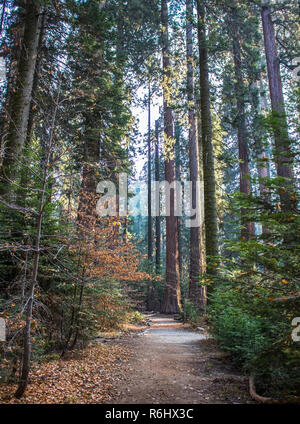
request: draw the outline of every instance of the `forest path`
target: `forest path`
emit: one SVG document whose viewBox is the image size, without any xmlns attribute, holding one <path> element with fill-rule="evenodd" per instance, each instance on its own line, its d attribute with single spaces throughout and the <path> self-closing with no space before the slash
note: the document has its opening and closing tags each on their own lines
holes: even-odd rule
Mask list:
<svg viewBox="0 0 300 424">
<path fill-rule="evenodd" d="M 151 327 L 141 335 L 127 342 L 134 355 L 127 365 L 116 389 L 117 395 L 108 402 L 115 404 L 172 404 L 176 403 L 185 404 L 226 403 L 252 403 L 248 391 L 248 380 L 237 372 L 229 361 L 218 349 L 213 339 L 204 332 L 195 332 L 189 326 L 173 320 L 173 316 L 153 315 L 151 319 Z"/>
</svg>

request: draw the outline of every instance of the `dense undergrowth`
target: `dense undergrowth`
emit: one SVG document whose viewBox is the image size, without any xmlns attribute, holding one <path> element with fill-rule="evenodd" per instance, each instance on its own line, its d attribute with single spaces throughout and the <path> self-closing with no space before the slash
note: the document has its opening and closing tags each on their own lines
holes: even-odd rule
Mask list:
<svg viewBox="0 0 300 424">
<path fill-rule="evenodd" d="M 296 208 L 290 212 L 281 211 L 279 205 L 263 204 L 261 200 L 251 198 L 247 205 L 251 218 L 262 225 L 265 230 L 260 235 L 247 240 L 238 240 L 227 245 L 227 259 L 223 260 L 223 265 L 214 284 L 214 289 L 209 302 L 208 314 L 212 333 L 223 349 L 231 352 L 233 360 L 248 374 L 254 376 L 260 393 L 278 398 L 299 396 L 300 392 L 299 384 L 300 344 L 297 331 L 293 326 L 293 320 L 299 316 L 300 296 L 300 282 L 299 215 Z"/>
</svg>

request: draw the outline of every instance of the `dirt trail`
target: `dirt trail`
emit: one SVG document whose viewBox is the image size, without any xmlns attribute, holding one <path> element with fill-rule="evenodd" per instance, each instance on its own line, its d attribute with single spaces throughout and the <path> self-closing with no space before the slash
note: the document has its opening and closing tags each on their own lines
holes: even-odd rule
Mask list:
<svg viewBox="0 0 300 424">
<path fill-rule="evenodd" d="M 184 404 L 227 403 L 252 403 L 248 393 L 248 381 L 235 370 L 228 359 L 224 359 L 224 355 L 218 350 L 214 341 L 204 332 L 194 332 L 190 327 L 176 321 L 170 316 L 156 315 L 151 317 L 152 324 L 149 330 L 127 342 L 134 354 L 118 384 L 117 395 L 108 403 L 135 404 L 145 403 L 158 404 L 165 404 L 179 403 Z"/>
</svg>

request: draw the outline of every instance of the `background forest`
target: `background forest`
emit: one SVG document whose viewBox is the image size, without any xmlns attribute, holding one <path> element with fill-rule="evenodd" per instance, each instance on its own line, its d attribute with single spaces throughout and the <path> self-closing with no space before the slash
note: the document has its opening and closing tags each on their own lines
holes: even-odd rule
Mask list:
<svg viewBox="0 0 300 424">
<path fill-rule="evenodd" d="M 299 323 L 300 276 L 299 227 L 299 155 L 300 71 L 299 26 L 300 6 L 299 1 L 181 0 L 1 0 L 0 20 L 0 315 L 6 322 L 6 342 L 0 342 L 0 376 L 2 384 L 17 383 L 16 398 L 23 397 L 27 384 L 32 361 L 47 361 L 84 346 L 101 331 L 118 328 L 125 322 L 142 319 L 138 311 L 156 311 L 176 315 L 195 324 L 204 319 L 222 349 L 231 353 L 235 364 L 255 380 L 260 392 L 276 398 L 292 398 L 299 396 L 300 364 L 299 338 L 296 327 Z M 128 191 L 138 181 L 148 185 L 148 216 L 98 217 L 95 206 L 103 194 L 96 192 L 97 184 L 104 179 L 117 183 L 122 172 L 128 174 Z M 193 207 L 199 208 L 203 221 L 200 226 L 187 228 L 184 217 L 176 217 L 174 190 L 171 194 L 170 217 L 154 216 L 150 193 L 155 181 L 192 181 Z M 203 184 L 201 193 L 196 183 L 199 179 Z"/>
</svg>

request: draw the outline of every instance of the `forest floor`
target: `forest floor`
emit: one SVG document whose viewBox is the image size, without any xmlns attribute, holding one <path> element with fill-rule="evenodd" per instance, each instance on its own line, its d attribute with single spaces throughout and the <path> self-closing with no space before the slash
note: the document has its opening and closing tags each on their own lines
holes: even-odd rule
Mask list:
<svg viewBox="0 0 300 424">
<path fill-rule="evenodd" d="M 125 332 L 102 335 L 86 348 L 69 354 L 66 358 L 53 360 L 40 363 L 34 363 L 31 370 L 29 385 L 23 398 L 19 400 L 14 398 L 15 384 L 0 384 L 0 403 L 53 404 L 92 404 L 141 404 L 170 404 L 174 403 L 189 404 L 199 404 L 212 403 L 217 404 L 252 403 L 248 390 L 248 379 L 240 374 L 232 365 L 229 358 L 219 350 L 214 340 L 205 331 L 194 331 L 191 326 L 174 320 L 173 316 L 154 315 L 148 316 L 149 326 L 130 325 L 125 328 Z"/>
<path fill-rule="evenodd" d="M 119 404 L 203 404 L 207 403 L 222 404 L 235 404 L 254 403 L 249 396 L 248 385 L 248 379 L 236 370 L 227 356 L 219 350 L 215 342 L 204 329 L 200 331 L 195 331 L 187 324 L 183 324 L 177 321 L 171 316 L 153 315 L 150 319 L 151 327 L 138 337 L 122 342 L 134 353 L 119 378 L 116 394 L 109 399 L 108 403 Z"/>
</svg>

